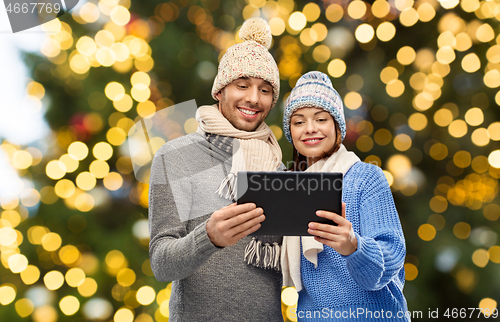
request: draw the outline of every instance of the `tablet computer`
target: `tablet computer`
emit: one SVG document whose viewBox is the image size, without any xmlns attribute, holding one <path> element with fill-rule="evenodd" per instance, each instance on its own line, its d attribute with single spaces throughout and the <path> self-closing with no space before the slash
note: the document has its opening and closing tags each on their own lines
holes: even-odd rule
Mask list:
<svg viewBox="0 0 500 322">
<path fill-rule="evenodd" d="M 307 231 L 309 222 L 317 222 L 337 225 L 333 221 L 316 216 L 316 210 L 325 210 L 341 214 L 342 187 L 343 177 L 342 173 L 304 172 L 262 172 L 242 171 L 237 173 L 237 203 L 241 204 L 249 202 L 253 202 L 259 207 L 263 208 L 266 219 L 261 223 L 261 227 L 251 235 L 309 236 L 311 236 Z"/>
</svg>

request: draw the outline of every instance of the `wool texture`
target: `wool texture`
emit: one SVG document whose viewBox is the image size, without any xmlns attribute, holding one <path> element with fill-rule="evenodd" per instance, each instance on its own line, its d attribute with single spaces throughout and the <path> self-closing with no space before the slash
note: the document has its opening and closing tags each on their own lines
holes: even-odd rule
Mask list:
<svg viewBox="0 0 500 322">
<path fill-rule="evenodd" d="M 239 31 L 239 38 L 245 41 L 229 47 L 220 61 L 218 68 L 218 73 L 214 81 L 212 89 L 212 97 L 216 100 L 218 100 L 216 96 L 223 88 L 235 80 L 244 77 L 253 77 L 262 79 L 270 83 L 273 88 L 273 98 L 272 107 L 274 107 L 279 97 L 280 85 L 279 71 L 276 62 L 268 50 L 272 42 L 272 36 L 269 24 L 261 18 L 256 17 L 246 20 Z"/>
<path fill-rule="evenodd" d="M 404 263 L 406 254 L 405 239 L 389 185 L 380 167 L 358 161 L 346 174 L 344 178 L 342 198 L 346 205 L 346 219 L 351 222 L 358 244 L 355 252 L 347 256 L 341 255 L 329 246 L 324 246 L 324 250 L 317 255 L 318 263 L 317 267 L 302 255 L 300 267 L 303 287 L 299 293 L 297 312 L 298 321 L 411 321 L 404 314 L 407 310 L 407 305 L 403 290 L 405 280 Z M 328 318 L 321 314 L 328 311 Z M 364 314 L 358 314 L 362 309 Z"/>
<path fill-rule="evenodd" d="M 246 264 L 244 257 L 245 249 L 253 238 L 247 236 L 234 245 L 222 248 L 213 245 L 206 232 L 206 224 L 212 213 L 232 202 L 217 195 L 215 191 L 231 166 L 232 155 L 229 146 L 234 138 L 224 138 L 213 144 L 198 133 L 191 134 L 169 141 L 156 152 L 152 165 L 149 192 L 150 261 L 154 276 L 161 282 L 172 282 L 172 291 L 169 302 L 170 322 L 214 321 L 258 321 L 269 322 L 282 321 L 281 306 L 281 273 L 271 269 L 264 269 Z M 274 237 L 269 243 L 280 243 L 281 238 Z"/>
<path fill-rule="evenodd" d="M 265 122 L 261 123 L 255 131 L 244 131 L 236 129 L 220 112 L 216 106 L 202 106 L 197 109 L 196 119 L 199 123 L 198 132 L 202 135 L 208 133 L 235 138 L 232 151 L 233 155 L 232 164 L 230 172 L 221 183 L 217 191 L 223 197 L 229 199 L 236 199 L 236 174 L 240 171 L 275 171 L 281 164 L 282 155 L 280 147 L 272 131 Z"/>
</svg>

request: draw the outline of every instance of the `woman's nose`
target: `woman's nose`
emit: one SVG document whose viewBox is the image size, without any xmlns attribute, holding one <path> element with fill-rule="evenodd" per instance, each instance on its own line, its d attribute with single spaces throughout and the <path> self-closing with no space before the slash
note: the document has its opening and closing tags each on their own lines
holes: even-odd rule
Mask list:
<svg viewBox="0 0 500 322">
<path fill-rule="evenodd" d="M 317 132 L 317 128 L 315 122 L 309 121 L 306 124 L 306 129 L 307 133 L 313 133 Z"/>
</svg>

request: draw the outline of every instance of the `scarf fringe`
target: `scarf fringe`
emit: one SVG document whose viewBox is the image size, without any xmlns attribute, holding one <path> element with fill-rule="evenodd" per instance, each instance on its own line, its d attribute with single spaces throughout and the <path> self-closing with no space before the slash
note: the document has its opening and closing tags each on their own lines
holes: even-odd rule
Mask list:
<svg viewBox="0 0 500 322">
<path fill-rule="evenodd" d="M 277 241 L 272 244 L 266 243 L 264 244 L 259 240 L 252 236 L 252 239 L 246 247 L 245 252 L 244 258 L 247 265 L 251 265 L 257 267 L 267 269 L 273 269 L 277 271 L 281 271 L 281 263 L 280 259 L 281 255 L 281 247 Z"/>
<path fill-rule="evenodd" d="M 237 178 L 236 174 L 235 174 L 231 172 L 224 178 L 216 192 L 221 198 L 223 198 L 231 200 L 235 200 L 237 195 L 236 192 L 236 182 Z"/>
</svg>

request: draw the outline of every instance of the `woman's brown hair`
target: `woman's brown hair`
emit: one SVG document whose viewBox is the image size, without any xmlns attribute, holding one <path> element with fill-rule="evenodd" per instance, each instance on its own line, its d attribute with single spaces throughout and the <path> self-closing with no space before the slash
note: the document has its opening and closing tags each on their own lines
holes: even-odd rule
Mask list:
<svg viewBox="0 0 500 322">
<path fill-rule="evenodd" d="M 292 171 L 304 171 L 308 168 L 307 160 L 306 156 L 299 154 L 292 142 L 293 150 L 293 162 L 292 166 L 287 170 Z M 324 153 L 321 157 L 322 158 L 330 157 L 333 153 L 337 152 L 340 147 L 342 140 L 340 129 L 337 123 L 334 118 L 335 129 L 336 135 L 336 140 L 332 148 L 328 151 Z"/>
</svg>

